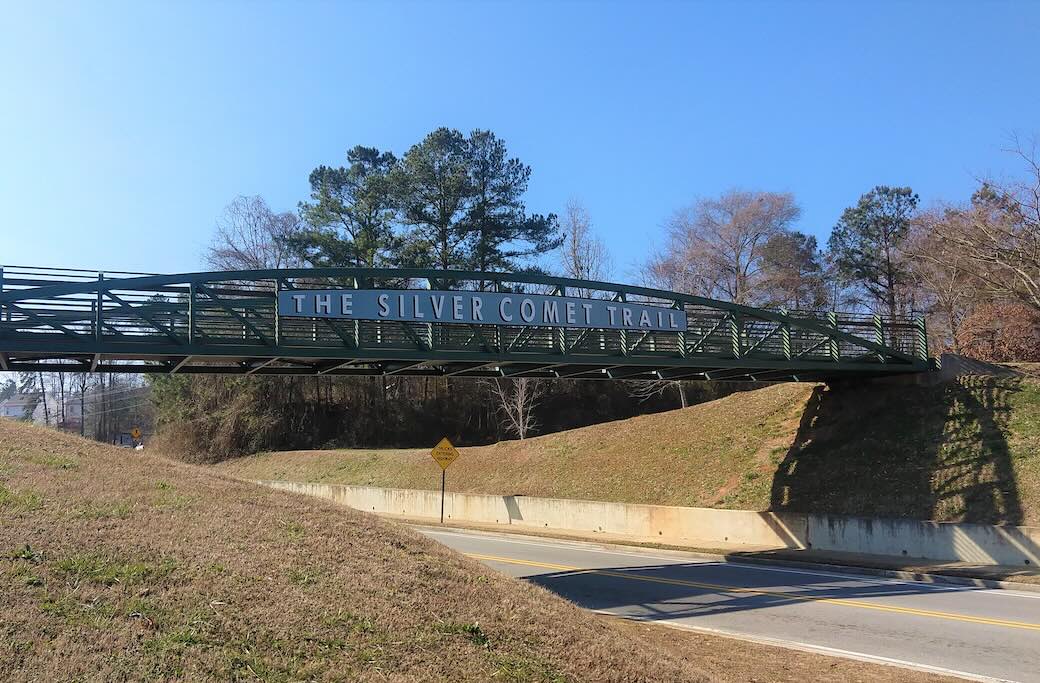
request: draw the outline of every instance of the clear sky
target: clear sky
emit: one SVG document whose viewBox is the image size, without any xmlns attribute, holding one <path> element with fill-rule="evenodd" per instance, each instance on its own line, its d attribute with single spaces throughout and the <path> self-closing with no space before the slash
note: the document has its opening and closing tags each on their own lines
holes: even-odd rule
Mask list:
<svg viewBox="0 0 1040 683">
<path fill-rule="evenodd" d="M 1010 133 L 1040 134 L 1040 2 L 601 3 L 585 2 L 384 3 L 140 2 L 5 3 L 0 13 L 0 263 L 168 272 L 196 270 L 221 208 L 238 194 L 262 194 L 275 209 L 290 209 L 307 196 L 307 173 L 318 164 L 342 164 L 346 149 L 358 143 L 401 153 L 436 126 L 493 129 L 533 171 L 527 206 L 536 212 L 559 211 L 570 196 L 583 200 L 614 255 L 618 279 L 626 279 L 662 238 L 662 224 L 673 209 L 732 187 L 793 192 L 805 211 L 799 228 L 825 238 L 842 209 L 876 184 L 910 184 L 925 201 L 966 199 L 977 175 L 1010 173 L 1015 164 L 1000 151 Z"/>
</svg>

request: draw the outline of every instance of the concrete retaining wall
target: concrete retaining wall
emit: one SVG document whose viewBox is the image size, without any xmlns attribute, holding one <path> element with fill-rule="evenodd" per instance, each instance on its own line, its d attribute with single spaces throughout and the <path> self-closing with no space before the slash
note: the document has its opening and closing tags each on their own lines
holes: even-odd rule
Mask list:
<svg viewBox="0 0 1040 683">
<path fill-rule="evenodd" d="M 778 513 L 646 505 L 516 496 L 447 493 L 445 499 L 445 520 L 523 526 L 535 528 L 610 534 L 637 540 L 689 545 L 803 548 L 805 544 L 806 515 L 794 513 Z M 438 520 L 440 512 L 440 493 L 435 491 L 391 489 L 301 482 L 265 481 L 259 483 L 276 488 L 325 498 L 364 511 Z"/>
<path fill-rule="evenodd" d="M 445 497 L 445 518 L 453 521 L 508 525 L 565 531 L 599 533 L 641 541 L 719 548 L 796 548 L 895 556 L 953 562 L 958 561 L 989 565 L 1040 565 L 1040 528 L 933 522 L 902 519 L 872 519 L 815 514 L 779 513 L 631 504 L 531 497 L 449 493 Z M 436 491 L 409 490 L 312 483 L 268 481 L 258 483 L 280 489 L 316 496 L 364 511 L 435 520 L 440 516 L 440 494 Z"/>
<path fill-rule="evenodd" d="M 808 537 L 812 549 L 920 558 L 943 561 L 958 561 L 989 565 L 1040 565 L 1040 528 L 1014 526 L 935 522 L 905 519 L 875 519 L 813 514 L 808 516 Z"/>
</svg>

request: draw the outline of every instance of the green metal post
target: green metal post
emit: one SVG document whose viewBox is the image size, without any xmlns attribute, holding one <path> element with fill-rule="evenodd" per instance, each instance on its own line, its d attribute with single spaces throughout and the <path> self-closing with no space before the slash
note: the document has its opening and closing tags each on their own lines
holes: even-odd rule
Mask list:
<svg viewBox="0 0 1040 683">
<path fill-rule="evenodd" d="M 742 330 L 742 319 L 739 313 L 733 313 L 730 318 L 731 344 L 732 354 L 734 358 L 740 358 L 742 346 L 741 340 Z"/>
<path fill-rule="evenodd" d="M 99 272 L 98 277 L 98 286 L 96 299 L 95 318 L 95 339 L 100 342 L 102 335 L 103 313 L 103 292 L 102 290 L 104 278 L 104 274 Z"/>
<path fill-rule="evenodd" d="M 791 339 L 790 326 L 786 321 L 781 324 L 781 342 L 784 359 L 790 361 L 791 359 Z M 781 309 L 782 314 L 786 316 L 788 313 L 787 309 Z"/>
<path fill-rule="evenodd" d="M 279 303 L 281 287 L 281 280 L 277 278 L 274 281 L 274 322 L 273 320 L 274 329 L 275 345 L 280 347 L 281 343 L 280 315 L 279 308 Z"/>
<path fill-rule="evenodd" d="M 838 340 L 835 336 L 831 336 L 828 343 L 830 360 L 836 362 L 840 361 L 840 349 Z M 838 329 L 837 313 L 833 311 L 830 311 L 827 316 L 829 326 L 836 330 Z"/>
<path fill-rule="evenodd" d="M 915 349 L 917 358 L 924 361 L 928 361 L 928 344 L 926 324 L 924 316 L 920 316 L 915 320 L 916 336 L 916 345 Z"/>
<path fill-rule="evenodd" d="M 883 320 L 881 314 L 874 314 L 872 320 L 874 331 L 874 342 L 880 346 L 884 346 L 884 333 Z M 878 353 L 877 356 L 879 362 L 885 363 L 886 359 L 884 353 Z"/>
<path fill-rule="evenodd" d="M 195 283 L 189 283 L 188 317 L 188 343 L 193 345 L 195 338 L 195 331 L 196 323 L 195 319 L 196 315 L 196 290 Z"/>
</svg>

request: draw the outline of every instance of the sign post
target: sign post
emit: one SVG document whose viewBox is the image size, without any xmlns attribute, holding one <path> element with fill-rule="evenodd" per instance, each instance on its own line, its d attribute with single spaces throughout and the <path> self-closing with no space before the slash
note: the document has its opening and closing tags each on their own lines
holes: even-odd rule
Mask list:
<svg viewBox="0 0 1040 683">
<path fill-rule="evenodd" d="M 440 523 L 443 524 L 444 518 L 444 505 L 445 493 L 446 471 L 447 467 L 459 457 L 459 451 L 451 444 L 449 440 L 445 437 L 431 450 L 431 457 L 442 467 L 441 496 L 441 502 Z"/>
</svg>

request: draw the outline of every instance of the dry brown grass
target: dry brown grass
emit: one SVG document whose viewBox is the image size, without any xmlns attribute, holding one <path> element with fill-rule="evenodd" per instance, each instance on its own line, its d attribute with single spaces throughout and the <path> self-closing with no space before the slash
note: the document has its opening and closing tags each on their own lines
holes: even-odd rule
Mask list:
<svg viewBox="0 0 1040 683">
<path fill-rule="evenodd" d="M 696 667 L 627 640 L 616 630 L 540 588 L 504 577 L 404 528 L 361 513 L 219 477 L 197 467 L 101 445 L 24 425 L 0 420 L 0 680 L 456 680 L 706 680 Z"/>
<path fill-rule="evenodd" d="M 507 494 L 693 506 L 758 507 L 768 506 L 771 476 L 792 443 L 801 413 L 814 387 L 804 384 L 783 384 L 737 394 L 681 410 L 601 424 L 520 441 L 507 441 L 490 446 L 459 449 L 463 455 L 448 469 L 448 486 L 451 491 Z M 421 489 L 439 489 L 440 469 L 425 449 L 354 450 L 271 452 L 217 464 L 220 471 L 246 479 L 277 479 Z"/>
<path fill-rule="evenodd" d="M 0 681 L 235 680 L 751 681 L 882 680 L 922 683 L 941 679 L 907 671 L 846 662 L 706 635 L 677 633 L 604 619 L 582 611 L 538 587 L 500 575 L 398 525 L 314 499 L 273 491 L 217 476 L 202 468 L 0 420 Z"/>
<path fill-rule="evenodd" d="M 490 446 L 461 449 L 462 457 L 447 471 L 449 491 L 762 510 L 766 509 L 985 523 L 1040 524 L 1040 382 L 1036 378 L 968 376 L 933 386 L 899 384 L 820 386 L 785 384 L 737 394 L 688 408 Z M 246 479 L 278 479 L 422 489 L 438 489 L 440 471 L 426 450 L 359 450 L 276 452 L 220 463 L 221 471 Z"/>
</svg>

